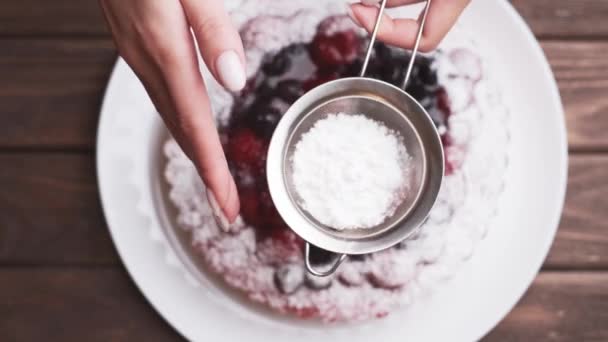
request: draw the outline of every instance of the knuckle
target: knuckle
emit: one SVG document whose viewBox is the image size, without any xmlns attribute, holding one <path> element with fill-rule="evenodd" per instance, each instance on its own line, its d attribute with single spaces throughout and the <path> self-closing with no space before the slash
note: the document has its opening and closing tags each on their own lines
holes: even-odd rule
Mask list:
<svg viewBox="0 0 608 342">
<path fill-rule="evenodd" d="M 158 66 L 165 66 L 174 65 L 187 58 L 189 52 L 186 45 L 180 39 L 174 39 L 170 38 L 177 36 L 167 32 L 153 25 L 146 25 L 137 27 L 138 37 L 133 44 L 141 44 L 147 53 Z"/>
<path fill-rule="evenodd" d="M 179 113 L 173 113 L 171 121 L 173 122 L 173 126 L 183 135 L 189 137 L 187 136 L 192 136 L 193 132 L 196 131 L 196 124 L 192 122 L 192 120 L 186 116 Z"/>
<path fill-rule="evenodd" d="M 204 37 L 224 37 L 228 32 L 228 28 L 220 18 L 208 18 L 204 20 L 198 20 L 194 27 L 195 32 L 200 35 Z"/>
<path fill-rule="evenodd" d="M 165 66 L 176 65 L 182 61 L 186 58 L 186 53 L 180 48 L 178 44 L 174 44 L 170 42 L 157 42 L 152 50 L 152 54 L 156 63 L 161 66 Z"/>
</svg>

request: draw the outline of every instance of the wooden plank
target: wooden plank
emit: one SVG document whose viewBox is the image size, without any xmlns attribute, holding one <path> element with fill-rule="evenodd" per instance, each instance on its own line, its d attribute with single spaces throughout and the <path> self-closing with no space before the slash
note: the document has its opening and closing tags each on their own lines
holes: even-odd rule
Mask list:
<svg viewBox="0 0 608 342">
<path fill-rule="evenodd" d="M 94 160 L 93 156 L 73 154 L 25 154 L 0 154 L 0 264 L 43 264 L 47 265 L 68 264 L 84 264 L 88 265 L 105 264 L 118 264 L 118 258 L 115 252 L 102 214 L 95 177 Z"/>
<path fill-rule="evenodd" d="M 579 38 L 604 37 L 608 36 L 608 23 L 605 18 L 608 17 L 608 0 L 578 0 L 574 1 L 560 0 L 511 0 L 512 4 L 524 18 L 536 35 L 543 38 Z"/>
<path fill-rule="evenodd" d="M 551 272 L 540 274 L 524 297 L 512 312 L 483 340 L 504 342 L 517 341 L 553 341 L 557 342 L 582 341 L 608 341 L 608 335 L 608 273 L 562 272 Z"/>
<path fill-rule="evenodd" d="M 0 40 L 0 72 L 3 76 L 0 80 L 0 101 L 4 104 L 0 113 L 0 148 L 40 148 L 59 147 L 85 149 L 93 149 L 100 103 L 116 54 L 112 44 L 109 40 L 61 40 Z M 544 42 L 543 47 L 548 56 L 557 78 L 566 110 L 570 144 L 572 150 L 608 150 L 608 113 L 608 97 L 604 96 L 608 91 L 608 59 L 603 57 L 608 48 L 608 42 Z"/>
<path fill-rule="evenodd" d="M 107 40 L 0 40 L 0 101 L 2 105 L 0 112 L 0 147 L 38 147 L 43 148 L 56 147 L 85 148 L 92 149 L 94 142 L 99 110 L 105 86 L 116 57 L 112 42 Z"/>
<path fill-rule="evenodd" d="M 51 1 L 39 0 L 21 0 L 17 1 L 0 1 L 0 35 L 41 36 L 76 35 L 100 35 L 109 36 L 98 2 L 94 0 L 55 0 Z"/>
<path fill-rule="evenodd" d="M 604 95 L 608 93 L 608 59 L 604 56 L 608 48 L 608 42 L 572 42 L 557 41 L 541 43 L 548 58 L 558 83 L 566 113 L 570 149 L 576 150 L 608 150 L 608 126 L 608 98 Z"/>
<path fill-rule="evenodd" d="M 117 265 L 119 261 L 111 243 L 101 210 L 97 190 L 93 158 L 89 155 L 52 153 L 40 154 L 22 153 L 0 154 L 0 239 L 0 264 L 73 265 Z M 545 265 L 549 269 L 608 269 L 608 201 L 605 195 L 608 191 L 605 171 L 608 167 L 608 155 L 572 155 L 570 162 L 570 178 L 564 214 L 553 248 Z"/>
<path fill-rule="evenodd" d="M 98 269 L 37 269 L 28 268 L 6 269 L 0 268 L 0 330 L 3 341 L 183 341 L 180 337 L 151 307 L 133 284 L 122 268 Z"/>
<path fill-rule="evenodd" d="M 97 35 L 110 36 L 101 14 L 97 1 L 93 0 L 22 0 L 18 1 L 0 1 L 0 35 L 56 36 L 61 35 Z M 579 0 L 575 1 L 561 0 L 512 0 L 514 5 L 531 27 L 538 37 L 608 37 L 608 26 L 605 19 L 608 14 L 608 0 Z"/>
<path fill-rule="evenodd" d="M 562 269 L 590 268 L 601 269 L 608 269 L 608 199 L 606 195 L 608 191 L 608 155 L 604 154 L 598 155 L 591 154 L 589 155 L 574 155 L 570 156 L 569 179 L 566 202 L 560 228 L 549 256 L 545 264 L 545 268 Z"/>
<path fill-rule="evenodd" d="M 13 269 L 0 269 L 0 318 L 0 328 L 4 339 L 11 341 L 37 341 L 41 340 L 64 341 L 106 341 L 110 340 L 129 341 L 149 340 L 160 341 L 181 340 L 178 336 L 153 310 L 132 284 L 123 269 L 95 269 L 69 268 L 47 269 L 17 268 Z M 608 327 L 605 323 L 608 319 L 608 272 L 590 273 L 584 272 L 562 273 L 549 272 L 540 274 L 519 304 L 498 327 L 486 337 L 484 341 L 606 341 L 608 337 Z"/>
</svg>

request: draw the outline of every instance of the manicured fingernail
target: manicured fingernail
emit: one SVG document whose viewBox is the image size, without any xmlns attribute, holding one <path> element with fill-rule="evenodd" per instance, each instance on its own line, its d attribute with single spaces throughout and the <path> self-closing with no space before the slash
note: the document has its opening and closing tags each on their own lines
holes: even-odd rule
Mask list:
<svg viewBox="0 0 608 342">
<path fill-rule="evenodd" d="M 229 228 L 230 224 L 224 213 L 218 203 L 215 196 L 211 190 L 207 188 L 206 194 L 216 222 L 221 228 L 225 230 Z"/>
<path fill-rule="evenodd" d="M 360 1 L 363 5 L 370 6 L 375 6 L 379 4 L 380 0 L 360 0 Z"/>
<path fill-rule="evenodd" d="M 350 18 L 356 25 L 361 26 L 360 22 L 358 20 L 355 16 L 351 6 L 347 4 L 347 14 Z"/>
<path fill-rule="evenodd" d="M 232 50 L 228 50 L 223 52 L 216 60 L 216 69 L 221 82 L 229 91 L 239 91 L 245 86 L 246 80 L 244 67 L 236 51 Z"/>
</svg>

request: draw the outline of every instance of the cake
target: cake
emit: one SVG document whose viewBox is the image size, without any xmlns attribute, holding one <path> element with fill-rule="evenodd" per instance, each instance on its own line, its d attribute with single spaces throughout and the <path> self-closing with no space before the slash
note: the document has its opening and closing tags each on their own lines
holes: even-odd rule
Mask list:
<svg viewBox="0 0 608 342">
<path fill-rule="evenodd" d="M 507 111 L 492 83 L 480 50 L 465 32 L 457 32 L 434 53 L 418 55 L 407 91 L 427 109 L 440 133 L 445 152 L 446 172 L 438 200 L 425 223 L 414 237 L 386 250 L 368 255 L 350 256 L 332 277 L 319 278 L 306 273 L 303 261 L 303 242 L 282 220 L 270 198 L 265 172 L 265 154 L 274 128 L 289 105 L 305 92 L 329 80 L 358 75 L 368 40 L 365 33 L 356 28 L 343 13 L 345 9 L 331 1 L 282 3 L 271 1 L 264 14 L 255 12 L 260 0 L 239 2 L 239 11 L 233 14 L 245 44 L 249 79 L 245 89 L 237 94 L 229 94 L 207 77 L 207 83 L 223 144 L 241 198 L 241 215 L 231 227 L 218 227 L 206 199 L 204 186 L 192 164 L 172 139 L 165 143 L 164 152 L 166 157 L 165 178 L 169 185 L 169 199 L 177 210 L 176 224 L 191 234 L 192 246 L 212 271 L 220 275 L 227 286 L 240 290 L 251 300 L 268 306 L 280 313 L 327 322 L 358 321 L 381 317 L 427 294 L 454 274 L 469 259 L 489 228 L 503 186 L 502 179 L 507 165 L 508 119 Z M 400 86 L 410 56 L 410 52 L 376 43 L 367 75 Z M 332 255 L 316 248 L 313 263 L 321 265 L 330 261 Z"/>
</svg>

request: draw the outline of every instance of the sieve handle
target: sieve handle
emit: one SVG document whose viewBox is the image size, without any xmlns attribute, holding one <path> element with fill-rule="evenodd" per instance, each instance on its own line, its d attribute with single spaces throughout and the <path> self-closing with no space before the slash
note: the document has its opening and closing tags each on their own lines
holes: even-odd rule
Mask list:
<svg viewBox="0 0 608 342">
<path fill-rule="evenodd" d="M 431 3 L 431 0 L 427 0 L 420 22 L 414 46 L 412 51 L 412 55 L 409 62 L 404 80 L 402 84 L 402 88 L 405 89 L 409 80 L 414 63 L 416 55 L 418 51 L 424 28 Z M 370 40 L 363 65 L 360 73 L 360 77 L 364 77 L 366 72 L 379 28 L 386 5 L 388 0 L 383 0 L 381 4 L 372 34 Z"/>
<path fill-rule="evenodd" d="M 325 277 L 330 275 L 334 273 L 343 261 L 346 259 L 347 255 L 345 254 L 340 254 L 340 255 L 333 264 L 328 270 L 322 271 L 316 270 L 313 266 L 310 261 L 310 244 L 306 241 L 305 250 L 305 265 L 308 272 L 316 276 L 321 277 Z"/>
<path fill-rule="evenodd" d="M 370 40 L 362 68 L 361 67 L 360 77 L 364 77 L 368 66 L 371 55 L 375 42 L 376 38 L 381 22 L 382 16 L 387 4 L 387 0 L 383 0 L 381 4 L 372 34 Z"/>
<path fill-rule="evenodd" d="M 431 4 L 431 0 L 427 0 L 420 22 L 413 50 L 412 51 L 412 55 L 409 62 L 404 80 L 402 84 L 402 89 L 406 90 L 405 89 L 409 80 L 414 63 L 419 47 L 427 17 Z"/>
</svg>

